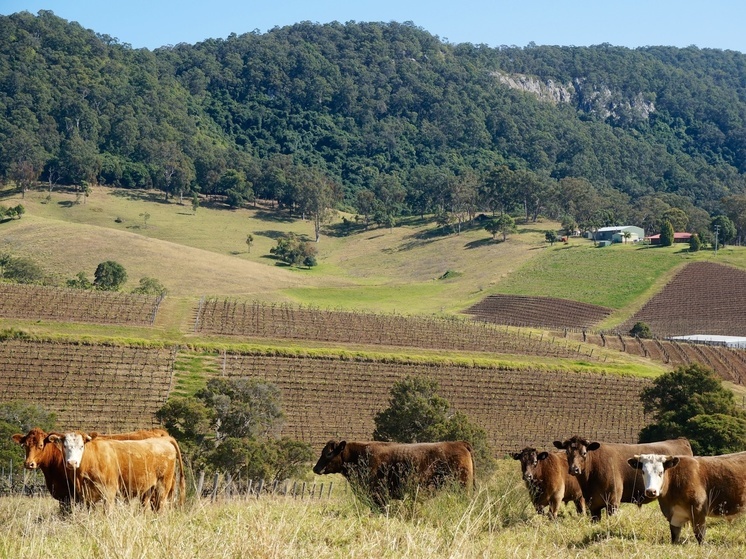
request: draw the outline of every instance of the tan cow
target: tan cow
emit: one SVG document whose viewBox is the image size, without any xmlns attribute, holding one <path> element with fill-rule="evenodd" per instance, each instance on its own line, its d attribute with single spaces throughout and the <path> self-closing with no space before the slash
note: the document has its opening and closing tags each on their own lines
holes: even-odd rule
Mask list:
<svg viewBox="0 0 746 559">
<path fill-rule="evenodd" d="M 686 438 L 643 444 L 621 444 L 592 442 L 577 435 L 563 442 L 554 441 L 555 447 L 566 450 L 570 474 L 576 475 L 593 522 L 598 521 L 604 507 L 609 515 L 614 514 L 622 502 L 640 505 L 651 501 L 644 495 L 642 475 L 628 467 L 627 460 L 638 454 L 649 453 L 692 455 L 691 446 Z"/>
<path fill-rule="evenodd" d="M 53 434 L 48 437 L 63 453 L 66 467 L 75 473 L 75 487 L 80 489 L 82 499 L 87 505 L 103 500 L 107 508 L 111 507 L 117 495 L 130 499 L 139 498 L 143 504 L 150 503 L 154 510 L 160 510 L 168 497 L 172 494 L 176 468 L 180 453 L 177 445 L 172 444 L 169 437 L 150 438 L 139 440 L 120 440 L 106 439 L 80 432 L 71 432 L 61 436 Z"/>
<path fill-rule="evenodd" d="M 549 506 L 549 518 L 555 519 L 561 504 L 573 501 L 578 514 L 585 514 L 585 503 L 580 486 L 577 479 L 569 473 L 566 452 L 537 452 L 536 448 L 526 447 L 520 452 L 510 454 L 514 459 L 520 461 L 523 479 L 530 494 L 533 505 L 539 514 L 543 514 L 545 506 Z"/>
<path fill-rule="evenodd" d="M 48 433 L 37 427 L 33 427 L 26 435 L 20 434 L 12 434 L 12 440 L 23 447 L 25 452 L 24 467 L 28 469 L 41 469 L 44 476 L 46 485 L 52 497 L 60 502 L 60 508 L 65 512 L 69 511 L 73 496 L 80 493 L 80 488 L 73 490 L 74 476 L 65 466 L 63 454 L 59 448 L 48 440 Z M 101 435 L 97 437 L 121 440 L 138 440 L 150 438 L 166 437 L 176 446 L 179 458 L 181 462 L 181 454 L 176 441 L 163 428 Z M 182 502 L 185 491 L 185 482 L 183 474 L 180 479 Z M 184 471 L 180 461 L 180 471 Z"/>
<path fill-rule="evenodd" d="M 470 491 L 474 485 L 474 465 L 471 445 L 465 441 L 403 444 L 404 443 L 336 441 L 331 439 L 325 446 L 313 470 L 317 474 L 340 473 L 352 482 L 360 482 L 370 490 L 370 496 L 376 505 L 383 506 L 388 498 L 402 499 L 409 482 L 429 488 L 440 488 L 451 478 Z"/>
<path fill-rule="evenodd" d="M 629 465 L 642 473 L 645 495 L 651 499 L 657 498 L 662 512 L 669 523 L 672 543 L 679 543 L 682 526 L 691 521 L 697 541 L 702 544 L 706 535 L 706 516 L 730 517 L 742 513 L 746 508 L 746 452 L 716 456 L 680 456 L 645 454 L 632 457 L 628 461 Z"/>
</svg>

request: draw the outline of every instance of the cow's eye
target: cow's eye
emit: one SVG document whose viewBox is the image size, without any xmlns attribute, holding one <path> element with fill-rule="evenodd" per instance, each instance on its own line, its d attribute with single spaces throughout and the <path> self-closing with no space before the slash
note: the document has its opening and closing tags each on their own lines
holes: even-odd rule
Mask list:
<svg viewBox="0 0 746 559">
<path fill-rule="evenodd" d="M 588 453 L 584 451 L 584 452 L 581 453 L 581 456 L 585 458 L 587 454 Z"/>
</svg>

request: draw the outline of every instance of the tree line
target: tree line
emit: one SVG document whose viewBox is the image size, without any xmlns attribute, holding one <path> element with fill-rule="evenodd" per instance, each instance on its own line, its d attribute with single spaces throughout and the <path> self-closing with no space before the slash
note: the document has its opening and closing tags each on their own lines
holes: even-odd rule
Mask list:
<svg viewBox="0 0 746 559">
<path fill-rule="evenodd" d="M 194 199 L 196 192 L 236 208 L 260 197 L 295 215 L 309 216 L 319 227 L 332 206 L 353 210 L 366 222 L 392 227 L 401 215 L 434 214 L 457 230 L 480 210 L 535 219 L 540 214 L 585 228 L 630 222 L 656 232 L 666 219 L 678 230 L 706 232 L 713 217 L 728 216 L 743 239 L 746 201 L 746 54 L 708 49 L 657 47 L 630 49 L 605 45 L 590 47 L 498 47 L 448 43 L 409 23 L 308 23 L 155 49 L 137 49 L 42 10 L 36 16 L 26 12 L 0 17 L 0 149 L 0 175 L 23 192 L 41 180 L 50 189 L 66 184 L 82 191 L 95 182 L 123 188 L 157 188 L 167 197 Z M 527 76 L 564 95 L 552 101 L 505 84 L 503 77 Z"/>
</svg>

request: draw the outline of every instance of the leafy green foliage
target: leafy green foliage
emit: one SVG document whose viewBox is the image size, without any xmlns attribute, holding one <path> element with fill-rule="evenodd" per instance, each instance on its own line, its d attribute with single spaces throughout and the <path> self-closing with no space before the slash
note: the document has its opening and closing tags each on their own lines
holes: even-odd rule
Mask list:
<svg viewBox="0 0 746 559">
<path fill-rule="evenodd" d="M 82 271 L 77 274 L 75 278 L 69 279 L 66 282 L 66 286 L 70 288 L 77 289 L 87 290 L 93 288 L 93 284 L 88 279 L 85 274 L 86 273 Z"/>
<path fill-rule="evenodd" d="M 420 442 L 433 442 L 449 440 L 464 440 L 469 442 L 474 450 L 474 457 L 478 475 L 487 477 L 494 470 L 495 462 L 484 430 L 470 422 L 463 413 L 451 410 L 450 403 L 438 394 L 439 385 L 436 381 L 428 378 L 407 376 L 393 384 L 388 407 L 374 416 L 375 429 L 373 435 L 374 440 L 409 443 Z"/>
<path fill-rule="evenodd" d="M 694 233 L 690 238 L 689 244 L 689 248 L 690 252 L 698 252 L 702 247 L 702 242 L 698 234 Z"/>
<path fill-rule="evenodd" d="M 653 413 L 655 421 L 644 428 L 639 435 L 640 443 L 682 436 L 689 438 L 695 455 L 721 454 L 746 450 L 746 413 L 736 407 L 733 393 L 722 386 L 720 381 L 711 370 L 696 364 L 683 366 L 656 379 L 652 386 L 642 390 L 641 399 L 646 413 Z"/>
<path fill-rule="evenodd" d="M 661 224 L 660 237 L 660 246 L 672 246 L 674 242 L 674 230 L 673 226 L 671 222 L 666 220 Z"/>
<path fill-rule="evenodd" d="M 652 333 L 649 326 L 644 322 L 636 322 L 630 330 L 629 332 L 630 336 L 635 336 L 639 338 L 643 338 L 648 339 L 652 338 Z"/>
<path fill-rule="evenodd" d="M 109 291 L 118 291 L 123 284 L 127 281 L 127 274 L 125 268 L 120 264 L 114 261 L 105 261 L 98 264 L 94 274 L 94 278 L 93 286 L 97 289 Z"/>
<path fill-rule="evenodd" d="M 10 439 L 12 435 L 18 433 L 26 434 L 32 427 L 39 427 L 48 432 L 54 428 L 56 420 L 55 414 L 47 411 L 37 404 L 15 401 L 0 403 L 0 462 L 5 468 L 12 460 L 14 471 L 20 471 L 23 467 L 24 453 L 20 446 Z"/>
<path fill-rule="evenodd" d="M 194 467 L 227 472 L 241 476 L 245 479 L 282 479 L 297 474 L 313 456 L 309 445 L 277 436 L 282 424 L 283 416 L 279 389 L 272 384 L 244 378 L 229 379 L 216 378 L 209 380 L 205 388 L 197 392 L 194 398 L 172 397 L 155 415 L 183 447 L 183 451 Z"/>
<path fill-rule="evenodd" d="M 140 278 L 138 287 L 133 289 L 131 293 L 139 294 L 160 296 L 164 296 L 167 294 L 168 290 L 158 279 L 147 276 Z"/>
<path fill-rule="evenodd" d="M 0 256 L 0 277 L 7 281 L 25 284 L 42 283 L 45 279 L 45 273 L 39 264 L 31 258 L 22 256 L 18 257 L 5 254 Z"/>
<path fill-rule="evenodd" d="M 719 215 L 712 219 L 710 229 L 713 233 L 717 232 L 717 239 L 720 246 L 724 246 L 732 240 L 736 235 L 736 228 L 733 222 L 725 215 Z"/>
<path fill-rule="evenodd" d="M 270 249 L 270 253 L 274 255 L 282 261 L 294 266 L 301 266 L 312 267 L 316 265 L 316 259 L 317 249 L 312 243 L 303 240 L 301 237 L 291 233 L 278 239 L 276 246 Z"/>
</svg>

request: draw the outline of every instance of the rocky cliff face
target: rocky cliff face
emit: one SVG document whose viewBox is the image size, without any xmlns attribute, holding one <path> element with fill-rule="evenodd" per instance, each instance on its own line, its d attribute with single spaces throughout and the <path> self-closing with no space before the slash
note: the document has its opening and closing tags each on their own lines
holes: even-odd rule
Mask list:
<svg viewBox="0 0 746 559">
<path fill-rule="evenodd" d="M 654 103 L 641 92 L 632 97 L 625 95 L 620 91 L 615 91 L 604 85 L 590 84 L 583 78 L 576 78 L 571 82 L 563 84 L 550 79 L 542 80 L 538 77 L 520 74 L 509 74 L 501 72 L 494 72 L 493 76 L 501 83 L 513 89 L 533 94 L 540 100 L 557 104 L 566 103 L 574 106 L 579 110 L 603 120 L 608 120 L 618 123 L 632 123 L 646 120 L 655 109 Z"/>
</svg>

